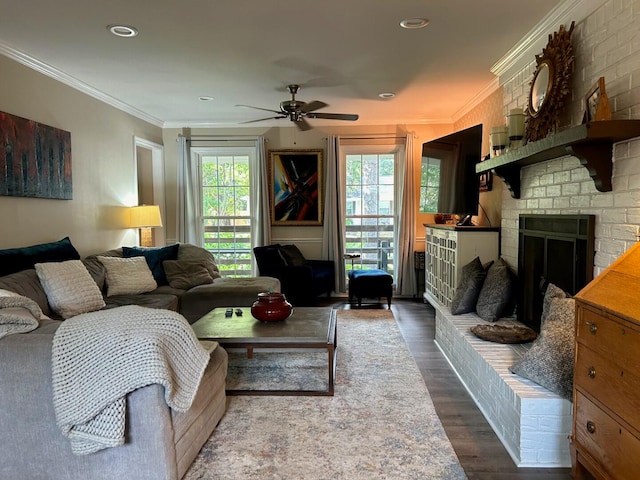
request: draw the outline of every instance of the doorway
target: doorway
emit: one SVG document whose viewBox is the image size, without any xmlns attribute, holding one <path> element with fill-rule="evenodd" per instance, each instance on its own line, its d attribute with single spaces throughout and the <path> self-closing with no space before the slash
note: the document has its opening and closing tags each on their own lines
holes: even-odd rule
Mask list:
<svg viewBox="0 0 640 480">
<path fill-rule="evenodd" d="M 165 202 L 164 183 L 164 155 L 163 146 L 147 140 L 138 137 L 134 137 L 135 166 L 137 195 L 138 199 L 138 205 L 158 205 L 160 210 L 163 226 L 152 229 L 152 242 L 153 246 L 162 246 L 166 245 L 166 227 L 167 215 Z"/>
</svg>

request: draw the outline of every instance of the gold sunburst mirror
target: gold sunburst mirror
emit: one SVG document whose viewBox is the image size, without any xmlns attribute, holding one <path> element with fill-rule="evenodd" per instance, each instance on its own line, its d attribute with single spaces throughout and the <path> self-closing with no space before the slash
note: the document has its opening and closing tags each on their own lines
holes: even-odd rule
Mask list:
<svg viewBox="0 0 640 480">
<path fill-rule="evenodd" d="M 549 36 L 549 40 L 541 55 L 536 55 L 536 70 L 530 85 L 530 89 L 526 111 L 526 127 L 525 134 L 527 142 L 539 140 L 547 136 L 549 132 L 558 128 L 560 115 L 565 108 L 565 101 L 571 90 L 571 83 L 574 67 L 574 56 L 570 38 L 573 31 L 575 22 L 572 22 L 568 30 L 561 24 L 559 31 Z"/>
</svg>

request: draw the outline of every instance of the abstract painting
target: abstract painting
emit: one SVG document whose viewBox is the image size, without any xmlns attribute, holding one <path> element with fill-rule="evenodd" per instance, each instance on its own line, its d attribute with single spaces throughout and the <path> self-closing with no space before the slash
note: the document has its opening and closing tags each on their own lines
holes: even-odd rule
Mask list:
<svg viewBox="0 0 640 480">
<path fill-rule="evenodd" d="M 322 200 L 321 196 L 322 176 L 322 150 L 282 150 L 269 152 L 270 160 L 270 184 L 271 218 L 272 225 L 322 225 Z"/>
<path fill-rule="evenodd" d="M 71 144 L 70 132 L 59 129 L 0 111 L 0 195 L 5 196 L 34 197 L 56 199 L 72 199 Z"/>
</svg>

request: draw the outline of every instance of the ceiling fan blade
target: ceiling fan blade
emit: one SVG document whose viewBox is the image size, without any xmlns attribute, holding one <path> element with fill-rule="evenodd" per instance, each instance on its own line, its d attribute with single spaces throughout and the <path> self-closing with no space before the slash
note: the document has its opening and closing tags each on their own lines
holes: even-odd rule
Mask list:
<svg viewBox="0 0 640 480">
<path fill-rule="evenodd" d="M 312 127 L 303 117 L 299 117 L 296 121 L 295 119 L 294 122 L 298 128 L 302 131 L 307 131 L 311 129 Z"/>
<path fill-rule="evenodd" d="M 313 101 L 311 102 L 306 104 L 301 107 L 300 110 L 302 113 L 306 113 L 320 109 L 328 106 L 329 105 L 325 103 L 320 101 Z"/>
<path fill-rule="evenodd" d="M 284 116 L 276 116 L 274 117 L 269 117 L 246 121 L 240 122 L 238 123 L 242 124 L 252 123 L 269 120 L 287 118 Z"/>
<path fill-rule="evenodd" d="M 310 113 L 306 115 L 309 118 L 314 118 L 329 119 L 340 120 L 355 121 L 359 119 L 359 115 L 355 114 L 351 114 L 329 113 Z"/>
<path fill-rule="evenodd" d="M 282 114 L 283 112 L 278 110 L 274 110 L 265 108 L 258 107 L 247 105 L 241 105 L 237 104 L 236 107 L 247 108 L 255 109 L 265 111 L 276 113 L 278 114 Z"/>
</svg>

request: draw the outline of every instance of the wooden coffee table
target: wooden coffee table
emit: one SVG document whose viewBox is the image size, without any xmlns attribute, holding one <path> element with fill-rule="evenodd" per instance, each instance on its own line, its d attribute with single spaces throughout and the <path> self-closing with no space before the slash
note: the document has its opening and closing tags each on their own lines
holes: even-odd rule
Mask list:
<svg viewBox="0 0 640 480">
<path fill-rule="evenodd" d="M 222 346 L 228 348 L 246 348 L 248 357 L 252 356 L 254 348 L 265 349 L 327 349 L 328 386 L 327 390 L 280 390 L 276 389 L 260 390 L 227 390 L 228 395 L 321 395 L 330 396 L 334 395 L 334 386 L 337 350 L 336 319 L 336 311 L 331 308 L 319 307 L 295 307 L 291 316 L 285 320 L 276 322 L 260 322 L 251 315 L 250 308 L 242 307 L 215 308 L 191 326 L 199 339 L 216 341 Z M 233 315 L 229 317 L 224 316 L 227 308 L 233 309 Z M 243 315 L 237 315 L 235 310 L 240 310 Z"/>
</svg>

